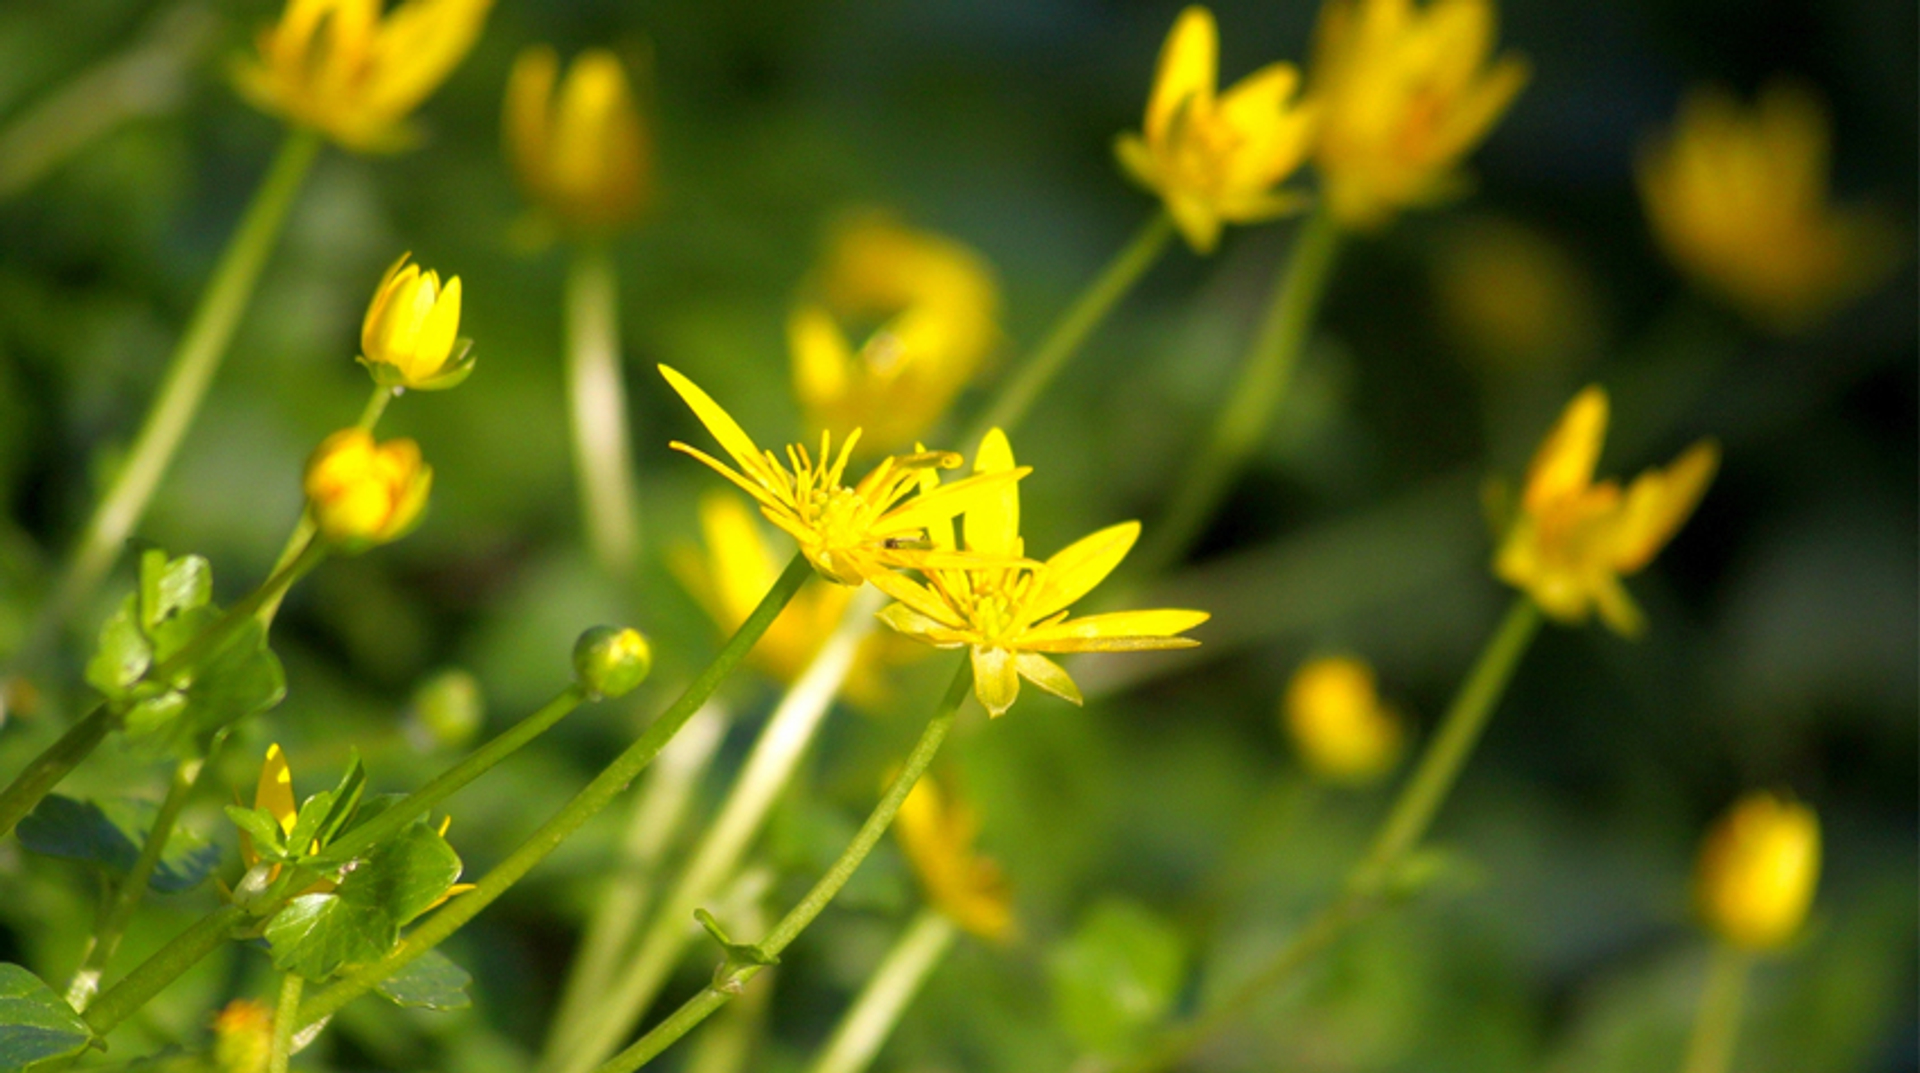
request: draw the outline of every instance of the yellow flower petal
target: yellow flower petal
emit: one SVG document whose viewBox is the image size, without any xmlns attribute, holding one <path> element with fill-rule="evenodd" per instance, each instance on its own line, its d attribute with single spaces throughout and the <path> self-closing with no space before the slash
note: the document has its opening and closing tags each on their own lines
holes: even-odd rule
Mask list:
<svg viewBox="0 0 1920 1073">
<path fill-rule="evenodd" d="M 1632 574 L 1645 567 L 1690 517 L 1717 471 L 1719 456 L 1718 444 L 1705 440 L 1692 446 L 1665 471 L 1651 470 L 1637 477 L 1626 493 L 1613 565 L 1621 574 Z"/>
<path fill-rule="evenodd" d="M 1199 642 L 1174 635 L 1198 626 L 1210 618 L 1209 613 L 1189 610 L 1159 609 L 1098 614 L 1027 630 L 1020 638 L 1021 648 L 1041 652 L 1107 651 L 1129 651 L 1192 647 Z"/>
<path fill-rule="evenodd" d="M 1094 588 L 1110 574 L 1131 550 L 1141 531 L 1140 522 L 1130 521 L 1105 528 L 1075 542 L 1046 560 L 1036 591 L 1025 611 L 1030 621 L 1042 620 L 1069 606 Z"/>
<path fill-rule="evenodd" d="M 971 651 L 975 695 L 993 718 L 997 718 L 1008 710 L 1017 698 L 1019 687 L 1019 677 L 1012 653 L 1003 648 L 992 648 L 975 645 Z"/>
<path fill-rule="evenodd" d="M 1015 654 L 1015 667 L 1020 676 L 1046 691 L 1077 706 L 1084 704 L 1082 694 L 1065 670 L 1046 657 L 1033 652 L 1022 651 Z"/>
<path fill-rule="evenodd" d="M 1217 77 L 1217 28 L 1212 13 L 1207 8 L 1195 5 L 1182 10 L 1162 50 L 1146 112 L 1144 132 L 1149 143 L 1165 138 L 1177 113 L 1184 109 L 1210 110 Z"/>
<path fill-rule="evenodd" d="M 1580 492 L 1591 484 L 1603 442 L 1608 419 L 1608 400 L 1605 391 L 1597 385 L 1589 385 L 1574 398 L 1537 452 L 1530 468 L 1523 497 L 1523 510 L 1538 514 L 1555 501 Z"/>
<path fill-rule="evenodd" d="M 1018 557 L 1021 553 L 1019 531 L 1019 496 L 1017 483 L 1007 482 L 990 494 L 981 496 L 966 510 L 963 523 L 967 549 L 988 555 Z M 984 436 L 976 454 L 975 469 L 976 474 L 993 474 L 1014 470 L 1015 461 L 1008 439 L 1002 430 L 994 427 Z"/>
<path fill-rule="evenodd" d="M 289 765 L 280 746 L 276 743 L 269 746 L 260 772 L 253 807 L 267 809 L 285 833 L 291 834 L 295 823 L 297 812 Z"/>
<path fill-rule="evenodd" d="M 709 432 L 746 475 L 757 477 L 765 464 L 760 449 L 731 416 L 700 388 L 676 370 L 663 364 L 657 367 L 662 375 L 693 411 Z M 707 458 L 710 465 L 718 465 Z"/>
<path fill-rule="evenodd" d="M 967 623 L 954 609 L 928 588 L 897 573 L 884 572 L 874 574 L 868 580 L 887 595 L 930 619 L 953 629 L 963 629 Z"/>
</svg>

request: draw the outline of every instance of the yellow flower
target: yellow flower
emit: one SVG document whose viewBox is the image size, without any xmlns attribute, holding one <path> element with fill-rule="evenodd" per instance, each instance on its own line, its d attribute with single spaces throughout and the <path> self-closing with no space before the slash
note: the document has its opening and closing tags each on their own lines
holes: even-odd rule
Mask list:
<svg viewBox="0 0 1920 1073">
<path fill-rule="evenodd" d="M 812 431 L 826 430 L 841 438 L 860 427 L 865 449 L 882 453 L 908 447 L 940 418 L 999 340 L 999 290 L 992 272 L 980 254 L 949 238 L 910 229 L 882 215 L 868 213 L 840 225 L 811 287 L 818 297 L 798 304 L 788 324 L 795 390 Z M 847 338 L 846 324 L 878 324 L 856 351 Z"/>
<path fill-rule="evenodd" d="M 256 786 L 253 808 L 267 810 L 285 835 L 290 835 L 295 825 L 297 812 L 289 765 L 280 746 L 276 742 L 268 747 Z M 258 863 L 260 859 L 250 837 L 243 830 L 239 836 L 242 861 L 249 869 Z M 278 874 L 279 866 L 275 865 L 269 879 Z"/>
<path fill-rule="evenodd" d="M 897 813 L 894 831 L 931 904 L 962 928 L 989 941 L 1004 941 L 1013 931 L 1011 898 L 1003 872 L 995 861 L 978 855 L 973 848 L 979 825 L 973 810 L 963 800 L 945 795 L 928 774 L 915 785 Z"/>
<path fill-rule="evenodd" d="M 1868 211 L 1835 209 L 1829 202 L 1830 129 L 1825 111 L 1809 91 L 1792 83 L 1776 83 L 1763 90 L 1755 108 L 1747 109 L 1723 89 L 1709 88 L 1693 91 L 1683 103 L 1674 129 L 1642 151 L 1636 170 L 1644 206 L 1655 235 L 1677 265 L 1763 326 L 1784 332 L 1801 329 L 1877 284 L 1894 263 L 1895 247 L 1887 222 Z"/>
<path fill-rule="evenodd" d="M 459 277 L 451 277 L 443 287 L 437 272 L 408 263 L 411 253 L 404 254 L 386 270 L 363 319 L 361 362 L 379 385 L 420 390 L 440 390 L 456 386 L 472 372 L 474 361 L 471 340 L 457 337 L 461 311 L 462 289 Z"/>
<path fill-rule="evenodd" d="M 1696 903 L 1705 922 L 1726 941 L 1742 948 L 1758 950 L 1782 946 L 1797 933 L 1811 906 L 1820 870 L 1820 830 L 1816 815 L 1803 804 L 1756 792 L 1743 798 L 1709 830 L 1700 852 L 1695 887 Z"/>
<path fill-rule="evenodd" d="M 396 439 L 377 445 L 370 433 L 355 427 L 332 434 L 320 445 L 306 467 L 305 489 L 318 531 L 329 540 L 353 545 L 385 543 L 403 536 L 422 516 L 431 485 L 432 469 L 422 461 L 418 445 L 410 439 Z"/>
<path fill-rule="evenodd" d="M 1368 784 L 1391 771 L 1401 756 L 1405 742 L 1405 729 L 1398 713 L 1382 703 L 1376 691 L 1374 673 L 1366 663 L 1352 657 L 1333 656 L 1312 659 L 1297 669 L 1286 691 L 1283 710 L 1286 726 L 1306 766 L 1316 776 L 1337 783 Z"/>
<path fill-rule="evenodd" d="M 560 64 L 553 49 L 535 45 L 521 52 L 508 82 L 503 127 L 508 155 L 526 194 L 567 231 L 579 235 L 603 235 L 633 222 L 650 200 L 651 146 L 623 66 L 607 49 L 588 49 L 575 58 L 555 96 Z"/>
<path fill-rule="evenodd" d="M 476 41 L 492 0 L 409 0 L 382 16 L 382 0 L 290 0 L 279 23 L 257 36 L 258 59 L 244 61 L 236 68 L 236 86 L 252 105 L 295 124 L 317 129 L 343 147 L 357 152 L 387 152 L 409 147 L 418 137 L 407 122 L 409 114 L 446 79 Z"/>
<path fill-rule="evenodd" d="M 270 1060 L 273 1011 L 261 1002 L 247 999 L 235 999 L 222 1008 L 211 1022 L 215 1041 L 212 1050 L 213 1066 L 219 1073 L 266 1073 Z"/>
<path fill-rule="evenodd" d="M 1069 619 L 1067 607 L 1101 582 L 1127 554 L 1140 533 L 1138 522 L 1121 523 L 1083 538 L 1042 563 L 1024 562 L 1017 488 L 1009 482 L 969 506 L 964 515 L 964 544 L 969 552 L 1006 561 L 1011 565 L 964 569 L 924 566 L 925 585 L 896 574 L 874 575 L 873 584 L 898 602 L 882 610 L 880 618 L 897 631 L 939 648 L 970 647 L 976 696 L 993 717 L 1003 714 L 1016 700 L 1021 678 L 1074 704 L 1082 701 L 1073 679 L 1043 653 L 1189 648 L 1199 642 L 1177 635 L 1208 620 L 1208 613 L 1188 610 L 1126 611 Z M 996 428 L 982 440 L 973 479 L 1016 470 L 1006 435 Z M 950 527 L 943 524 L 929 535 L 936 549 L 956 547 Z"/>
<path fill-rule="evenodd" d="M 1577 395 L 1538 451 L 1531 465 L 1519 512 L 1496 555 L 1493 568 L 1500 578 L 1525 590 L 1546 614 L 1567 623 L 1583 622 L 1592 606 L 1615 632 L 1632 637 L 1644 629 L 1643 617 L 1619 579 L 1643 569 L 1688 519 L 1715 474 L 1719 456 L 1718 446 L 1704 439 L 1690 447 L 1665 470 L 1648 469 L 1623 490 L 1615 481 L 1592 482 L 1609 415 L 1606 392 L 1595 384 Z"/>
<path fill-rule="evenodd" d="M 1274 189 L 1302 164 L 1312 149 L 1318 109 L 1295 100 L 1300 74 L 1291 63 L 1273 63 L 1254 72 L 1216 98 L 1218 35 L 1213 15 L 1206 7 L 1192 6 L 1181 12 L 1162 50 L 1141 133 L 1120 135 L 1115 152 L 1124 169 L 1139 183 L 1158 194 L 1193 250 L 1206 254 L 1216 246 L 1222 223 L 1256 223 L 1299 210 L 1305 200 L 1299 194 Z"/>
<path fill-rule="evenodd" d="M 814 569 L 832 581 L 855 586 L 890 569 L 934 565 L 963 567 L 977 563 L 977 558 L 926 546 L 925 532 L 1027 475 L 1028 469 L 982 474 L 908 498 L 924 471 L 958 467 L 960 458 L 946 451 L 887 457 L 851 488 L 841 483 L 860 430 L 849 435 L 837 455 L 832 454 L 830 434 L 823 435 L 817 460 L 800 444 L 788 446 L 786 467 L 772 451 L 762 451 L 735 421 L 704 392 L 676 370 L 662 365 L 659 370 L 740 469 L 736 470 L 694 447 L 675 441 L 670 446 L 703 462 L 752 496 L 770 521 L 794 538 Z"/>
<path fill-rule="evenodd" d="M 1339 223 L 1352 230 L 1383 226 L 1401 209 L 1429 204 L 1456 194 L 1465 184 L 1454 168 L 1483 139 L 1529 78 L 1527 64 L 1509 54 L 1492 61 L 1496 14 L 1491 0 L 1436 0 L 1422 10 L 1414 0 L 1326 0 L 1321 12 L 1310 76 L 1311 99 L 1323 109 L 1316 159 L 1328 208 Z"/>
</svg>

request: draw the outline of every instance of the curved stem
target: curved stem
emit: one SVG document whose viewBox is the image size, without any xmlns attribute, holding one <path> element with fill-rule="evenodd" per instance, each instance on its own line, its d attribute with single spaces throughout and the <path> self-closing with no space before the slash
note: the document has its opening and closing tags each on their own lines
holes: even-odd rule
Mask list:
<svg viewBox="0 0 1920 1073">
<path fill-rule="evenodd" d="M 915 918 L 872 975 L 816 1060 L 808 1067 L 807 1073 L 863 1073 L 923 984 L 951 948 L 959 929 L 939 910 L 925 908 Z"/>
<path fill-rule="evenodd" d="M 1752 963 L 1752 954 L 1725 943 L 1717 943 L 1710 957 L 1708 977 L 1690 1039 L 1683 1067 L 1683 1073 L 1725 1073 L 1731 1066 L 1737 1044 L 1745 987 Z"/>
<path fill-rule="evenodd" d="M 566 281 L 567 376 L 577 474 L 585 532 L 596 561 L 613 579 L 631 578 L 639 555 L 638 495 L 631 460 L 629 414 L 620 363 L 617 283 L 613 262 L 605 245 L 587 244 L 575 249 Z"/>
<path fill-rule="evenodd" d="M 304 984 L 303 978 L 293 973 L 287 973 L 283 978 L 275 1011 L 267 1069 L 267 1073 L 287 1073 L 299 1003 Z"/>
<path fill-rule="evenodd" d="M 172 940 L 111 988 L 107 989 L 83 1014 L 83 1020 L 98 1034 L 104 1035 L 142 1007 L 157 994 L 227 940 L 233 929 L 246 919 L 246 910 L 234 905 L 227 905 L 208 914 Z"/>
<path fill-rule="evenodd" d="M 961 443 L 974 446 L 990 429 L 998 427 L 1010 433 L 1024 418 L 1028 410 L 1100 323 L 1156 262 L 1167 247 L 1175 232 L 1172 219 L 1165 211 L 1156 211 L 1065 311 L 1009 382 L 1004 384 Z"/>
<path fill-rule="evenodd" d="M 790 945 L 835 897 L 884 834 L 898 810 L 941 747 L 972 684 L 971 662 L 963 660 L 948 690 L 896 778 L 843 853 L 801 901 L 755 947 L 763 963 L 732 966 L 730 961 L 710 984 L 642 1038 L 598 1068 L 597 1073 L 628 1073 L 641 1067 L 738 994 L 747 982 Z"/>
</svg>

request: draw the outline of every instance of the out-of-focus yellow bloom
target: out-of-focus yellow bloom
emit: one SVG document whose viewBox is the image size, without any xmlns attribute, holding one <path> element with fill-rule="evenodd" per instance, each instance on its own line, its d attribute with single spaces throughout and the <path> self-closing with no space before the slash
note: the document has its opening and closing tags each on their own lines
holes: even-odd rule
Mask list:
<svg viewBox="0 0 1920 1073">
<path fill-rule="evenodd" d="M 323 441 L 307 465 L 304 486 L 318 531 L 328 540 L 353 545 L 385 543 L 401 537 L 421 519 L 431 486 L 432 470 L 422 460 L 417 443 L 407 438 L 376 444 L 370 433 L 354 427 L 336 432 Z"/>
<path fill-rule="evenodd" d="M 250 999 L 235 999 L 220 1010 L 212 1021 L 214 1040 L 212 1051 L 213 1064 L 219 1073 L 265 1073 L 270 1062 L 273 1013 L 265 1004 Z"/>
<path fill-rule="evenodd" d="M 1673 130 L 1642 151 L 1636 170 L 1645 210 L 1655 235 L 1677 265 L 1761 325 L 1783 332 L 1801 329 L 1877 284 L 1895 261 L 1896 247 L 1887 222 L 1864 210 L 1834 208 L 1829 201 L 1830 128 L 1824 108 L 1807 89 L 1784 81 L 1764 88 L 1755 107 L 1749 110 L 1722 88 L 1704 88 L 1687 95 Z"/>
<path fill-rule="evenodd" d="M 1504 371 L 1566 364 L 1595 355 L 1603 339 L 1596 283 L 1583 263 L 1545 232 L 1511 219 L 1479 218 L 1452 228 L 1436 252 L 1434 275 L 1437 305 L 1445 326 L 1471 354 Z"/>
<path fill-rule="evenodd" d="M 492 0 L 409 0 L 383 15 L 382 0 L 290 0 L 279 22 L 258 34 L 258 57 L 240 62 L 235 72 L 236 86 L 252 105 L 297 125 L 315 128 L 348 150 L 385 153 L 408 147 L 418 139 L 406 119 L 467 54 L 478 37 Z"/>
<path fill-rule="evenodd" d="M 1575 397 L 1532 461 L 1519 511 L 1494 559 L 1494 571 L 1504 580 L 1525 590 L 1545 613 L 1565 623 L 1581 623 L 1594 606 L 1608 625 L 1623 636 L 1636 636 L 1644 627 L 1644 619 L 1619 579 L 1644 568 L 1690 516 L 1715 474 L 1719 457 L 1718 445 L 1704 439 L 1690 447 L 1665 470 L 1648 469 L 1623 490 L 1615 481 L 1592 481 L 1609 418 L 1606 392 L 1595 384 Z"/>
<path fill-rule="evenodd" d="M 921 473 L 957 467 L 962 460 L 948 451 L 886 457 L 852 488 L 841 483 L 860 430 L 850 433 L 837 455 L 831 453 L 831 434 L 823 434 L 817 460 L 800 444 L 788 446 L 786 467 L 772 451 L 763 451 L 718 404 L 683 375 L 663 364 L 660 371 L 738 467 L 737 471 L 694 447 L 675 441 L 670 446 L 703 462 L 752 496 L 769 520 L 793 537 L 816 571 L 831 580 L 854 587 L 893 568 L 977 565 L 978 558 L 927 545 L 926 531 L 1013 484 L 1030 470 L 1022 469 L 975 475 L 954 484 L 922 491 Z"/>
<path fill-rule="evenodd" d="M 1434 203 L 1457 193 L 1464 184 L 1455 167 L 1483 139 L 1529 78 L 1527 64 L 1510 54 L 1493 60 L 1496 13 L 1491 0 L 1437 0 L 1421 9 L 1414 0 L 1327 0 L 1322 9 L 1310 73 L 1310 99 L 1321 108 L 1321 129 L 1315 156 L 1328 208 L 1343 227 L 1359 230 L 1381 227 L 1402 209 Z"/>
<path fill-rule="evenodd" d="M 473 371 L 472 340 L 458 337 L 462 297 L 461 280 L 455 275 L 442 286 L 438 273 L 409 263 L 409 252 L 394 262 L 383 276 L 363 318 L 361 362 L 380 386 L 439 391 L 457 385 Z"/>
<path fill-rule="evenodd" d="M 1081 692 L 1066 672 L 1042 653 L 1168 649 L 1194 646 L 1199 642 L 1177 635 L 1208 620 L 1207 612 L 1168 609 L 1115 612 L 1070 619 L 1067 607 L 1100 583 L 1125 557 L 1140 533 L 1137 521 L 1118 524 L 1081 539 L 1042 563 L 1023 562 L 1017 486 L 1009 482 L 976 499 L 963 516 L 965 547 L 970 552 L 1012 564 L 970 569 L 923 567 L 924 585 L 897 574 L 875 574 L 872 583 L 897 601 L 880 612 L 883 622 L 902 633 L 938 648 L 970 647 L 976 697 L 994 718 L 1002 715 L 1017 699 L 1021 678 L 1072 703 L 1081 704 Z M 972 479 L 1016 471 L 1008 439 L 996 428 L 982 440 Z M 943 522 L 928 532 L 935 548 L 956 548 L 951 527 Z"/>
<path fill-rule="evenodd" d="M 868 213 L 839 226 L 810 289 L 818 296 L 797 305 L 787 325 L 795 388 L 810 429 L 844 437 L 859 427 L 866 449 L 883 453 L 908 447 L 940 418 L 999 340 L 999 290 L 990 267 L 977 252 L 950 238 L 906 227 L 883 215 Z M 879 324 L 856 350 L 847 337 L 846 324 Z"/>
<path fill-rule="evenodd" d="M 1161 52 L 1141 134 L 1123 133 L 1116 142 L 1116 155 L 1130 177 L 1159 195 L 1190 246 L 1199 254 L 1213 251 L 1223 223 L 1255 223 L 1297 211 L 1306 201 L 1299 193 L 1274 189 L 1303 163 L 1312 149 L 1318 110 L 1295 100 L 1301 78 L 1294 65 L 1282 62 L 1264 66 L 1216 98 L 1218 41 L 1215 19 L 1206 7 L 1190 6 L 1181 12 Z"/>
<path fill-rule="evenodd" d="M 944 794 L 931 775 L 925 776 L 915 785 L 896 815 L 894 831 L 931 904 L 963 929 L 992 942 L 1008 939 L 1013 931 L 1011 897 L 1004 874 L 997 863 L 974 852 L 979 825 L 974 811 L 964 800 Z"/>
<path fill-rule="evenodd" d="M 503 127 L 508 156 L 527 195 L 567 232 L 578 235 L 602 235 L 632 223 L 651 198 L 651 145 L 624 68 L 611 50 L 590 48 L 576 57 L 563 80 L 559 80 L 559 61 L 553 49 L 543 45 L 522 50 L 508 82 Z"/>
<path fill-rule="evenodd" d="M 1361 785 L 1372 783 L 1392 770 L 1402 754 L 1406 736 L 1401 716 L 1378 698 L 1373 670 L 1364 662 L 1348 656 L 1330 656 L 1309 660 L 1296 671 L 1286 691 L 1283 712 L 1287 729 L 1310 773 L 1331 782 Z"/>
<path fill-rule="evenodd" d="M 1745 796 L 1708 831 L 1700 852 L 1694 893 L 1701 917 L 1723 939 L 1736 946 L 1754 950 L 1778 947 L 1792 939 L 1805 919 L 1815 893 L 1820 867 L 1820 830 L 1816 814 L 1804 805 L 1763 792 Z"/>
</svg>

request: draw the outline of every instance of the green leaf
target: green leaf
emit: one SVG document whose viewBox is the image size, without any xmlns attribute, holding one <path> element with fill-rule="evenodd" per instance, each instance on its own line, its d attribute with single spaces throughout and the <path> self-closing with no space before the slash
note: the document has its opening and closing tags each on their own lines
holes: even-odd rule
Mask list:
<svg viewBox="0 0 1920 1073">
<path fill-rule="evenodd" d="M 469 973 L 436 950 L 429 950 L 377 986 L 378 992 L 399 1006 L 446 1010 L 468 1008 L 472 1001 L 466 990 L 472 979 Z"/>
<path fill-rule="evenodd" d="M 435 904 L 458 879 L 463 866 L 456 852 L 436 831 L 421 821 L 404 828 L 389 841 L 373 848 L 364 863 L 349 873 L 340 888 L 341 895 L 382 907 L 399 925 L 409 922 Z"/>
<path fill-rule="evenodd" d="M 349 763 L 339 783 L 332 792 L 332 805 L 321 818 L 313 837 L 323 845 L 330 841 L 353 816 L 358 808 L 367 783 L 365 768 L 356 750 L 351 750 Z"/>
<path fill-rule="evenodd" d="M 1112 899 L 1096 906 L 1072 936 L 1049 956 L 1049 969 L 1057 1012 L 1064 1027 L 1083 1048 L 1110 1056 L 1124 1055 L 1168 1014 L 1185 978 L 1185 948 L 1176 930 L 1141 906 Z"/>
<path fill-rule="evenodd" d="M 276 967 L 316 981 L 328 978 L 344 966 L 369 962 L 387 953 L 398 939 L 398 928 L 391 916 L 377 904 L 351 899 L 339 891 L 298 896 L 268 922 L 264 932 Z"/>
<path fill-rule="evenodd" d="M 287 855 L 283 831 L 269 810 L 262 808 L 247 808 L 240 806 L 226 806 L 225 812 L 233 823 L 249 836 L 256 855 L 263 859 L 275 860 L 284 859 Z"/>
<path fill-rule="evenodd" d="M 50 856 L 96 862 L 122 875 L 132 869 L 159 808 L 150 801 L 132 798 L 81 800 L 50 794 L 16 828 L 21 842 L 34 851 Z M 198 884 L 220 862 L 220 850 L 189 829 L 176 825 L 149 882 L 149 888 L 162 893 L 177 893 Z"/>
<path fill-rule="evenodd" d="M 139 627 L 134 597 L 129 596 L 102 627 L 96 651 L 85 668 L 86 682 L 109 698 L 120 699 L 145 674 L 153 659 L 152 645 Z"/>
<path fill-rule="evenodd" d="M 91 1030 L 65 1001 L 35 975 L 18 965 L 0 962 L 0 1070 L 25 1070 L 36 1064 L 79 1054 L 94 1040 Z"/>
<path fill-rule="evenodd" d="M 208 604 L 211 598 L 211 569 L 206 559 L 196 555 L 189 555 L 167 561 L 164 552 L 153 549 L 143 554 L 141 565 L 141 601 L 143 623 L 149 632 L 166 620 L 181 612 L 200 608 Z"/>
<path fill-rule="evenodd" d="M 286 835 L 286 844 L 294 854 L 304 855 L 310 852 L 318 830 L 332 810 L 335 796 L 329 791 L 323 791 L 310 796 L 298 809 L 293 827 Z"/>
</svg>

